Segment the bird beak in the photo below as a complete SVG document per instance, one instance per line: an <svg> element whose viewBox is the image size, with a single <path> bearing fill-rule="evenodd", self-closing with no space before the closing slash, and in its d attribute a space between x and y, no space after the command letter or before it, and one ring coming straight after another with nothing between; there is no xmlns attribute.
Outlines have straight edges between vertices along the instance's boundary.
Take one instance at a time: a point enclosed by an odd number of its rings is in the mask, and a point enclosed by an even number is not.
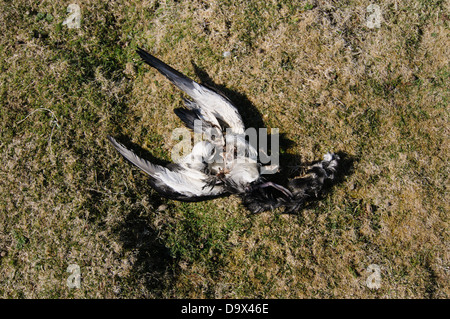
<svg viewBox="0 0 450 319"><path fill-rule="evenodd" d="M271 182L265 182L265 183L257 185L256 186L257 188L261 188L272 187L280 191L288 197L291 198L293 197L293 194L286 188L278 184Z"/></svg>

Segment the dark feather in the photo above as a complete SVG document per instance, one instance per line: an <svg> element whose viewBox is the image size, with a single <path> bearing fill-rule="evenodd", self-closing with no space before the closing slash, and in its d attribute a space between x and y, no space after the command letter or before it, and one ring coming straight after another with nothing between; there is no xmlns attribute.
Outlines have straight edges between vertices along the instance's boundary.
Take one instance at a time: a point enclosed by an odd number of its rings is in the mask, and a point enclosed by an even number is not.
<svg viewBox="0 0 450 319"><path fill-rule="evenodd" d="M279 207L285 206L291 201L282 194L275 194L271 191L266 189L261 189L259 188L247 193L244 193L241 197L242 203L251 213L255 214L263 212L273 210Z"/></svg>
<svg viewBox="0 0 450 319"><path fill-rule="evenodd" d="M194 110L192 110L184 108L176 108L175 110L174 108L174 113L184 122L187 127L193 130L194 130L195 121L200 119L197 112Z"/></svg>
<svg viewBox="0 0 450 319"><path fill-rule="evenodd" d="M291 201L286 206L285 213L292 213L298 211L305 203L309 199L318 197L323 190L324 186L334 180L339 159L339 155L329 153L325 155L323 160L315 164L309 169L304 177L293 179L288 182L288 188L292 191L293 197Z"/></svg>
<svg viewBox="0 0 450 319"><path fill-rule="evenodd" d="M137 52L143 60L144 62L158 70L162 74L165 76L173 83L183 91L190 95L194 89L194 84L193 80L176 70L157 58L151 55L142 49L138 47Z"/></svg>

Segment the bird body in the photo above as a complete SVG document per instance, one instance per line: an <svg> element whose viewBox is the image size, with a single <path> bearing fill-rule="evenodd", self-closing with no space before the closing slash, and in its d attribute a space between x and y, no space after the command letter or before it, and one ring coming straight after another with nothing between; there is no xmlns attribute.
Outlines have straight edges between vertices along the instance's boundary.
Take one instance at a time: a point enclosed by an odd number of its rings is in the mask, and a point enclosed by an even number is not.
<svg viewBox="0 0 450 319"><path fill-rule="evenodd" d="M251 211L255 213L283 206L289 211L297 210L307 197L311 196L311 190L319 191L325 180L332 179L336 168L338 157L333 154L327 154L323 161L312 168L310 179L299 179L290 181L289 189L269 181L261 176L261 165L258 161L258 150L246 139L244 122L236 108L229 99L219 92L194 81L143 50L138 48L137 52L144 62L156 69L193 100L184 98L185 108L178 108L173 111L185 124L189 128L203 136L203 140L195 144L190 153L165 167L160 165L154 164L140 157L110 136L107 137L111 143L123 156L150 176L150 185L163 196L182 201L200 201L214 198L227 194L237 194L242 197L244 205Z"/></svg>

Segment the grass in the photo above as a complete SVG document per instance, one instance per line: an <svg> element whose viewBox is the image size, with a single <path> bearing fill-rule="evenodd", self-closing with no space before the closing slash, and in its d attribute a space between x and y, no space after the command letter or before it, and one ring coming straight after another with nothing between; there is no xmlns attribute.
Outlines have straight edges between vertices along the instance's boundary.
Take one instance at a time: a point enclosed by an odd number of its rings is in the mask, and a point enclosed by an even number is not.
<svg viewBox="0 0 450 319"><path fill-rule="evenodd" d="M380 29L365 26L369 1L279 1L265 2L227 1L79 1L82 13L81 29L68 29L64 24L68 1L1 1L0 23L0 127L0 296L4 298L433 298L449 298L448 157L449 9L447 1L387 1L380 5L383 18ZM223 90L241 108L247 125L278 128L293 144L282 152L282 166L289 167L316 160L328 151L343 152L355 160L347 175L328 193L296 215L279 215L277 211L250 216L234 196L206 202L184 203L163 199L151 189L144 174L124 161L105 139L109 133L129 142L140 154L168 161L174 143L170 133L181 124L171 110L182 103L181 94L168 81L142 63L134 51L140 45L189 76ZM379 264L382 284L378 290L367 288L368 265ZM69 264L79 264L82 278L80 288L68 288Z"/></svg>

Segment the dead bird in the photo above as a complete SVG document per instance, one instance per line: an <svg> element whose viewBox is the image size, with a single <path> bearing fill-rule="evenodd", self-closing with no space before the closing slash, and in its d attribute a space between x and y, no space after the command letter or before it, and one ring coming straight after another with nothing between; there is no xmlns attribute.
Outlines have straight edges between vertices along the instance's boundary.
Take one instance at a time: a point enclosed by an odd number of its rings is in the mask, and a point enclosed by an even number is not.
<svg viewBox="0 0 450 319"><path fill-rule="evenodd" d="M311 168L309 177L291 180L287 188L266 179L261 173L262 164L258 162L258 151L245 137L245 126L237 109L229 99L217 90L198 83L163 62L142 49L138 48L137 52L145 63L156 69L182 91L188 95L191 99L184 99L185 107L174 109L175 114L183 121L185 125L196 133L202 133L203 140L195 144L191 152L176 162L163 166L152 163L140 157L110 136L107 137L111 143L124 157L149 175L151 186L161 195L168 198L183 201L202 201L230 194L236 194L240 196L245 206L253 213L284 207L286 212L293 212L301 208L307 198L320 191L325 181L333 179L339 157L330 153L326 154L323 161Z"/></svg>

